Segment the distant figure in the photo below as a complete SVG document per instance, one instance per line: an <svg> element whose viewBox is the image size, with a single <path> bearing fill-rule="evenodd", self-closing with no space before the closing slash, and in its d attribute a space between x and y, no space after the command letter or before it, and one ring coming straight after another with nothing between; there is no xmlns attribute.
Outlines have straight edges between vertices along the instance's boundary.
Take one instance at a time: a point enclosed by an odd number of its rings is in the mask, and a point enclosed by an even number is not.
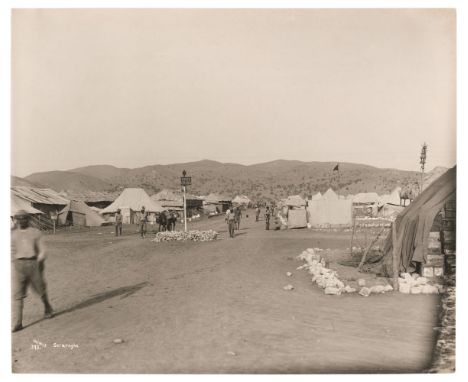
<svg viewBox="0 0 468 382"><path fill-rule="evenodd" d="M266 207L265 216L266 226L266 230L269 230L270 224L271 212L269 207L268 206Z"/></svg>
<svg viewBox="0 0 468 382"><path fill-rule="evenodd" d="M117 209L117 211L115 217L115 235L118 236L122 236L122 227L123 217L120 209Z"/></svg>
<svg viewBox="0 0 468 382"><path fill-rule="evenodd" d="M144 205L141 209L140 214L140 232L141 238L145 238L146 234L147 224L147 214L145 210L145 209Z"/></svg>
<svg viewBox="0 0 468 382"><path fill-rule="evenodd" d="M259 206L257 206L255 214L256 220L254 221L258 222L259 220L259 218L261 211Z"/></svg>
<svg viewBox="0 0 468 382"><path fill-rule="evenodd" d="M236 229L239 230L240 228L240 221L242 217L242 211L240 207L236 207L235 210L235 219Z"/></svg>
<svg viewBox="0 0 468 382"><path fill-rule="evenodd" d="M170 231L174 231L175 229L176 222L177 218L177 216L175 212L171 212L173 213L170 213L168 218L167 221L167 230Z"/></svg>
<svg viewBox="0 0 468 382"><path fill-rule="evenodd" d="M24 298L26 297L28 286L31 285L33 289L41 298L45 311L44 318L52 318L54 314L52 307L48 299L45 279L44 278L44 268L46 255L44 247L41 240L42 236L39 230L29 226L29 220L30 216L24 211L20 209L15 216L19 226L12 230L11 235L11 251L14 268L13 285L14 297L13 312L14 326L12 331L16 332L23 329L22 321L23 315Z"/></svg>
<svg viewBox="0 0 468 382"><path fill-rule="evenodd" d="M167 217L165 211L163 211L159 216L158 221L159 225L158 230L159 232L164 231L166 231L167 227Z"/></svg>
<svg viewBox="0 0 468 382"><path fill-rule="evenodd" d="M226 215L225 219L228 225L229 234L231 238L234 238L235 220L235 214L232 208L226 211Z"/></svg>

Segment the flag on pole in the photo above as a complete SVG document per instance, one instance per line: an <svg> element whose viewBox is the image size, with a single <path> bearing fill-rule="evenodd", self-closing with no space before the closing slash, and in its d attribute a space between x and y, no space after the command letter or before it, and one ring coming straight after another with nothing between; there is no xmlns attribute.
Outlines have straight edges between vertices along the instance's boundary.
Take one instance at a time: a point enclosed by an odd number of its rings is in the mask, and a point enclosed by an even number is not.
<svg viewBox="0 0 468 382"><path fill-rule="evenodd" d="M339 164L337 164L333 169L333 171L339 171Z"/></svg>

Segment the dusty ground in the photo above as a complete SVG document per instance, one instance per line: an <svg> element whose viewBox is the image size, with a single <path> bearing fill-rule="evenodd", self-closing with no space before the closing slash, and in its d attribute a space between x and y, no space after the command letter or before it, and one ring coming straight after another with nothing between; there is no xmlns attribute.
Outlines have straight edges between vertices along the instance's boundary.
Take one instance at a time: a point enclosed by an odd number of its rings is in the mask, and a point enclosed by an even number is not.
<svg viewBox="0 0 468 382"><path fill-rule="evenodd" d="M312 283L307 272L295 270L301 263L294 259L306 247L343 249L349 246L349 233L313 232L309 230L265 231L263 222L255 223L252 213L234 239L229 238L222 218L214 218L190 224L192 228L217 229L220 233L220 241L204 243L156 243L138 238L134 227L126 227L125 237L115 238L111 227L94 229L86 233L63 233L46 238L49 254L46 270L51 300L59 314L53 320L42 320L42 306L32 292L26 301L25 318L26 329L13 335L13 371L18 372L158 373L335 373L376 372L417 372L429 368L433 351L439 301L438 296L391 293L364 298L358 295L327 296ZM292 291L284 291L283 286L290 283L296 288ZM125 341L120 344L112 343L117 337ZM288 271L293 273L292 277L285 276Z"/></svg>

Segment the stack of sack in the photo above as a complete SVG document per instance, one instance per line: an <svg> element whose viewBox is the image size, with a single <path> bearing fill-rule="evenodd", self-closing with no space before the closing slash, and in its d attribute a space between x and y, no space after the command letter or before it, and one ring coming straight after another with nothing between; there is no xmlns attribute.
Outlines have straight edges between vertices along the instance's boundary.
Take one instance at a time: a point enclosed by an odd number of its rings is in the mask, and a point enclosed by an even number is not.
<svg viewBox="0 0 468 382"><path fill-rule="evenodd" d="M203 231L193 230L188 232L180 231L172 231L158 232L155 237L152 241L158 242L167 241L212 241L217 239L218 233L213 230Z"/></svg>
<svg viewBox="0 0 468 382"><path fill-rule="evenodd" d="M415 273L412 275L408 273L402 273L400 278L398 278L399 290L401 293L410 294L438 294L442 286L438 285L430 285L428 279L424 277L420 277L419 274Z"/></svg>
<svg viewBox="0 0 468 382"><path fill-rule="evenodd" d="M338 295L345 292L350 293L356 292L356 289L352 288L348 285L345 285L339 278L337 272L327 268L327 263L326 259L322 257L312 248L309 248L296 257L300 260L306 261L306 264L297 268L298 269L308 269L308 271L312 276L312 282L314 282L324 290L325 294Z"/></svg>

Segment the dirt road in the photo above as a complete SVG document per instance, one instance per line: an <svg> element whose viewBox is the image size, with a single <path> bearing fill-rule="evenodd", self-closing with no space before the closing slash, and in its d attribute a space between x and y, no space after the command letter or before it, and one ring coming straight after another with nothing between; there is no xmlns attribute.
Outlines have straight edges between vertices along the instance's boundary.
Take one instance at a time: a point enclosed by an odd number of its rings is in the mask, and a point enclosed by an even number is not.
<svg viewBox="0 0 468 382"><path fill-rule="evenodd" d="M126 227L127 234L120 238L114 238L112 227L94 229L87 233L64 233L46 238L49 255L46 271L52 303L59 314L51 320L41 320L42 309L37 297L31 293L26 301L25 316L26 329L13 335L13 371L18 372L161 373L334 373L375 372L417 372L429 367L433 347L439 300L438 296L390 294L376 295L365 298L358 295L327 296L312 283L307 272L295 270L301 263L294 259L306 247L343 248L349 245L349 238L343 234L318 233L307 230L265 231L263 222L256 223L251 213L248 219L244 219L235 239L229 239L222 217L191 223L191 228L216 229L220 232L220 241L204 243L155 243L137 236L135 227ZM290 283L296 288L292 291L284 291L283 286ZM112 343L117 338L123 339L123 344ZM288 271L293 273L292 277L285 276Z"/></svg>

